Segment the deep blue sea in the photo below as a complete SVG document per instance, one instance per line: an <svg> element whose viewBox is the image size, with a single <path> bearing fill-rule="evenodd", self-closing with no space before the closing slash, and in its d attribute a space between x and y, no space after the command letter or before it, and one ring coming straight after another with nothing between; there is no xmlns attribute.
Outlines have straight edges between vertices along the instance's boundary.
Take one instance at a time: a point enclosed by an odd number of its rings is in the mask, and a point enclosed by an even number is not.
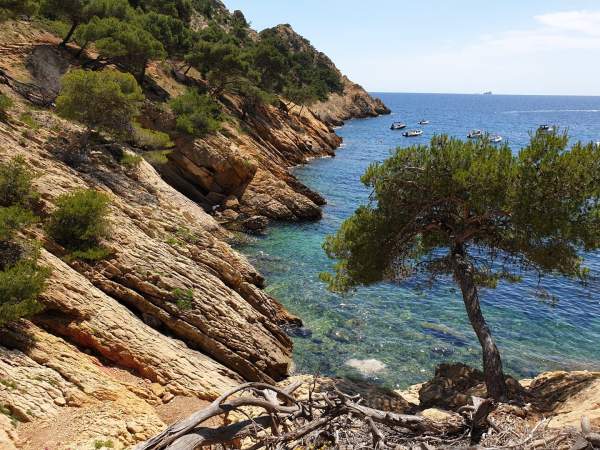
<svg viewBox="0 0 600 450"><path fill-rule="evenodd" d="M600 141L600 97L569 97L414 94L377 94L393 111L392 116L350 121L337 132L345 139L335 158L317 160L294 171L299 179L325 196L328 202L322 220L316 223L279 225L271 228L266 236L257 238L240 248L266 277L268 292L283 302L288 309L302 318L306 326L303 335L294 337L296 371L354 377L367 377L389 387L403 387L430 378L436 365L443 361L459 361L480 367L479 345L466 317L459 291L451 279L441 279L429 289L412 282L400 285L384 284L362 289L345 297L329 293L318 279L318 274L332 266L321 248L324 236L334 233L342 221L367 199L368 194L358 180L370 162L384 160L394 147L427 142L435 132L464 137L470 129L477 128L502 135L516 151L528 142L530 132L540 124L555 124L568 129L573 140ZM541 281L532 276L517 284L500 284L497 289L482 291L483 311L500 346L506 371L517 377L527 377L545 370L600 368L600 257L599 253L586 255L586 263L592 270L592 279L587 287L568 279L549 277ZM391 121L402 120L414 129L421 118L430 120L422 137L408 139L389 129ZM356 369L358 360L378 360L370 373Z"/></svg>

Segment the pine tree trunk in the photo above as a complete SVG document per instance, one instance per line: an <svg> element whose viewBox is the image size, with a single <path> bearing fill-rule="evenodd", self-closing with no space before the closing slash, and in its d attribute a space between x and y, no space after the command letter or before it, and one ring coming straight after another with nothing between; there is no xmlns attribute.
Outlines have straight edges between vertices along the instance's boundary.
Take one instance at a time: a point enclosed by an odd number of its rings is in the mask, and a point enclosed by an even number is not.
<svg viewBox="0 0 600 450"><path fill-rule="evenodd" d="M73 22L73 23L67 35L62 42L61 41L60 47L66 47L67 44L71 39L78 25L78 22Z"/></svg>
<svg viewBox="0 0 600 450"><path fill-rule="evenodd" d="M86 48L88 44L88 42L85 42L80 48L76 55L76 58L78 58L82 55Z"/></svg>
<svg viewBox="0 0 600 450"><path fill-rule="evenodd" d="M146 71L147 61L144 61L140 72L138 76L138 80L137 80L141 87L143 85L146 73Z"/></svg>
<svg viewBox="0 0 600 450"><path fill-rule="evenodd" d="M463 245L457 245L452 254L452 261L454 276L461 289L463 295L463 299L470 322L477 336L482 348L484 373L488 396L498 401L503 401L507 400L507 388L503 371L500 354L490 330L482 314L477 287L474 281L474 268L465 255L465 251Z"/></svg>

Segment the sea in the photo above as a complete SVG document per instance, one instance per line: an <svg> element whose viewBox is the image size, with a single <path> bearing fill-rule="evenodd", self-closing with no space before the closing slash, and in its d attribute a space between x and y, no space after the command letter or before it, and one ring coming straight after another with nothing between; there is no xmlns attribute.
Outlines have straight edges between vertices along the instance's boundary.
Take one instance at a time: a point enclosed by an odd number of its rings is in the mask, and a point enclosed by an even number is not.
<svg viewBox="0 0 600 450"><path fill-rule="evenodd" d="M322 220L310 223L273 225L264 236L252 238L238 247L267 278L267 291L303 320L305 327L293 332L295 372L369 380L390 388L401 388L430 379L437 365L443 362L461 362L477 367L481 367L481 350L467 319L460 292L451 278L441 278L431 285L414 280L399 284L385 283L363 288L344 296L330 293L319 279L319 273L330 270L333 264L322 251L323 239L337 230L342 221L368 200L368 192L360 182L360 176L371 162L384 160L396 147L427 143L433 135L442 133L462 138L473 128L502 136L516 152L528 143L530 134L541 124L556 125L568 131L572 141L600 141L600 97L415 94L373 93L384 101L392 111L392 115L350 121L336 131L345 140L335 158L320 159L295 169L294 173L305 184L324 195L327 200ZM547 370L600 370L600 252L582 255L592 274L587 284L557 276L542 278L529 274L518 284L500 283L496 289L481 290L482 310L500 347L506 372L518 378L530 377ZM399 131L390 131L392 121L405 121L410 128L422 128L422 137L404 138ZM431 123L421 127L416 124L422 118Z"/></svg>

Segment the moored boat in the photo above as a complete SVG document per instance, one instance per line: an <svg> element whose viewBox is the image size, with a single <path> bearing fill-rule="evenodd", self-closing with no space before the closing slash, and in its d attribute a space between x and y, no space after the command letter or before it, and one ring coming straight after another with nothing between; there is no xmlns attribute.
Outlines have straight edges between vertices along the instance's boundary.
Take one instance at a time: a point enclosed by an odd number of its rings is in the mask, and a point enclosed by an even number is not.
<svg viewBox="0 0 600 450"><path fill-rule="evenodd" d="M500 143L503 141L503 137L499 135L491 135L489 138L491 143Z"/></svg>
<svg viewBox="0 0 600 450"><path fill-rule="evenodd" d="M546 124L543 124L538 127L538 131L543 132L552 132L554 131L554 127L551 126Z"/></svg>
<svg viewBox="0 0 600 450"><path fill-rule="evenodd" d="M480 130L472 130L468 133L467 137L470 139L473 139L480 138L483 136L483 132Z"/></svg>
<svg viewBox="0 0 600 450"><path fill-rule="evenodd" d="M391 126L390 130L400 130L406 128L407 126L405 123L401 122L394 122Z"/></svg>
<svg viewBox="0 0 600 450"><path fill-rule="evenodd" d="M417 137L422 135L424 131L420 130L409 130L411 131L404 132L403 135L405 137Z"/></svg>
<svg viewBox="0 0 600 450"><path fill-rule="evenodd" d="M423 119L418 122L419 125L426 125L430 124L430 121L425 119Z"/></svg>

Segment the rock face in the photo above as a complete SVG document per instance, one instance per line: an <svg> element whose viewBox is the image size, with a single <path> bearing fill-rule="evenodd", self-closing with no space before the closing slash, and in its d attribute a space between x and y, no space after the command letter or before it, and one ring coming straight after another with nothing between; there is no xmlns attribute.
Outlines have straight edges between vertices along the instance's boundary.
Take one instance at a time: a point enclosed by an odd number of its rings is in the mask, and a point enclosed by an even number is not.
<svg viewBox="0 0 600 450"><path fill-rule="evenodd" d="M344 89L343 94L333 93L327 101L318 103L311 106L311 110L322 120L331 125L340 126L347 120L354 118L359 118L374 117L380 115L391 114L389 109L379 98L374 98L365 91L363 87L351 81L345 76L343 76Z"/></svg>
<svg viewBox="0 0 600 450"><path fill-rule="evenodd" d="M0 334L0 442L25 448L94 448L94 441L112 442L116 448L126 447L159 431L168 419L160 415L163 402L177 405L179 415L190 414L200 400L209 400L245 380L279 381L289 373L292 343L279 325L298 321L262 290L263 278L245 259L228 245L229 234L195 202L166 183L153 167L143 161L135 169L124 169L108 151L98 151L76 166L68 165L59 157L78 127L60 119L50 110L33 109L5 85L0 85L0 91L15 100L10 123L0 123L0 162L22 154L39 176L34 183L41 194L43 216L52 211L57 196L78 189L95 189L107 193L111 200L112 235L106 244L113 256L93 266L78 262L64 263L64 249L45 239L41 227L30 232L44 244L40 262L53 270L42 300L47 310L32 321L20 321ZM222 187L228 207L244 210L244 197L254 191L246 189L239 201L237 185L254 182L260 172L270 183L287 185L272 173L233 157L218 158L216 151L198 164L216 167L215 185ZM57 70L40 71L46 58L69 63L69 54L37 49L33 45L0 62L0 67L13 77L27 82L54 79L64 66L52 63ZM291 150L271 146L272 154L265 156L250 137L245 141L240 132L239 143L222 134L214 139L225 146L256 145L251 150L266 161ZM35 131L17 118L27 110L36 125ZM18 40L29 24L10 23ZM35 40L44 46L58 44L42 32ZM177 291L191 292L192 300L181 304ZM289 128L270 132L298 140ZM325 125L315 119L313 125L333 140ZM308 198L287 187L280 194ZM314 142L324 146L317 135ZM297 162L303 157L298 149Z"/></svg>
<svg viewBox="0 0 600 450"><path fill-rule="evenodd" d="M550 412L553 417L550 426L557 428L568 426L579 427L582 416L587 416L593 428L600 428L600 372L577 371L579 372L552 372L541 374L532 381L528 389L533 398L536 408L544 412Z"/></svg>
<svg viewBox="0 0 600 450"><path fill-rule="evenodd" d="M238 198L240 212L246 217L260 215L276 220L294 221L320 218L321 214L319 206L325 203L323 198L300 183L289 171L291 167L309 162L313 158L334 155L334 150L342 140L326 125L306 109L287 112L273 106L263 106L240 122L238 128L227 123L219 133L177 147L169 156L169 162L159 168L164 178L179 190L208 210L223 206L228 197ZM242 114L237 99L229 98L231 111L241 118Z"/></svg>
<svg viewBox="0 0 600 450"><path fill-rule="evenodd" d="M337 72L342 79L343 89L342 93L332 93L326 101L315 103L310 106L311 111L320 119L332 127L342 125L344 121L354 118L364 118L387 114L391 112L380 99L374 98L365 91L363 87L353 82L347 77L343 75L328 56L314 48L308 40L296 33L288 23L269 30L276 32L287 44L291 51L301 51L309 54Z"/></svg>
<svg viewBox="0 0 600 450"><path fill-rule="evenodd" d="M322 197L299 182L290 171L293 166L306 163L315 158L334 155L334 150L343 142L332 129L332 125L340 125L344 120L390 113L381 100L372 98L363 88L342 75L329 58L315 48L288 25L280 25L274 29L293 51L308 52L339 73L343 80L344 92L331 95L329 100L312 105L308 108L289 107L282 103L278 106L266 105L257 107L250 113L244 112L240 99L229 95L223 101L231 116L236 118L236 126L228 124L217 134L190 142L179 142L175 150L170 154L168 163L158 168L167 181L209 211L217 209L226 210L223 205L226 198L233 196L239 200L238 218L241 222L253 216L263 216L274 220L295 221L321 218L321 207L325 202ZM170 76L157 66L147 72L163 90L171 95L182 93L182 86L175 86ZM167 121L162 118L152 121L154 128Z"/></svg>

